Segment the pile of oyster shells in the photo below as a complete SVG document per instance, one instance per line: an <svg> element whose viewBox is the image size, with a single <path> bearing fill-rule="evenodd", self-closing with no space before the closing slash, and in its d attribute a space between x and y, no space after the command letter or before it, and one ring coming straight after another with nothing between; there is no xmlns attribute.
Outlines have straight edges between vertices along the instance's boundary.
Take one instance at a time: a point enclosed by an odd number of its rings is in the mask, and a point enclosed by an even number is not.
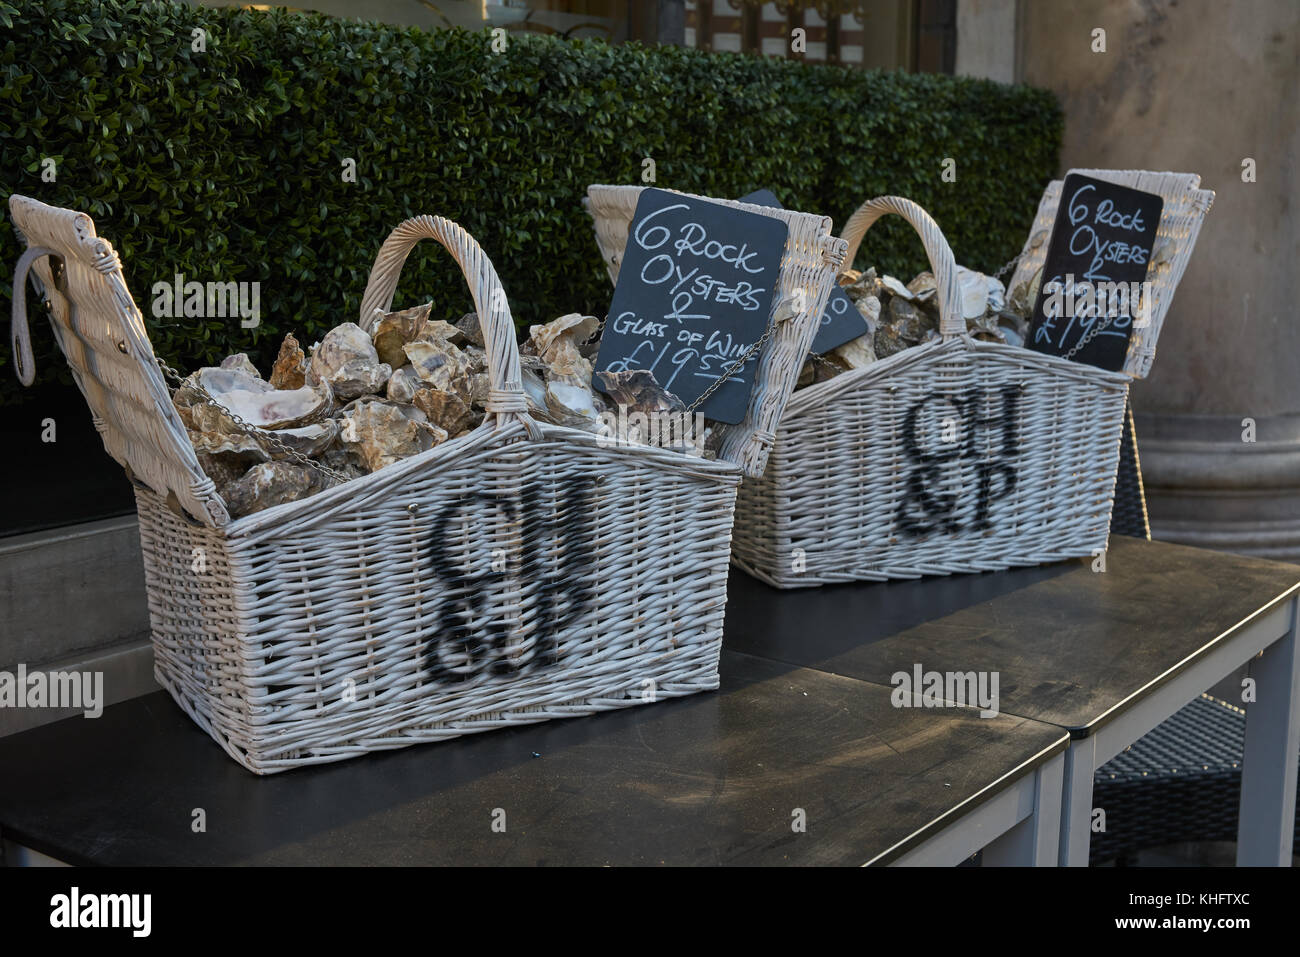
<svg viewBox="0 0 1300 957"><path fill-rule="evenodd" d="M868 333L820 356L811 356L801 371L797 388L813 385L939 337L939 307L935 277L928 271L922 272L906 285L890 275L878 276L874 267L865 271L847 270L838 281L868 324ZM1042 269L1027 282L1021 282L1007 296L1004 285L997 279L959 265L957 272L962 313L969 333L978 340L1024 345L1037 292Z"/></svg>
<svg viewBox="0 0 1300 957"><path fill-rule="evenodd" d="M229 357L218 367L199 368L176 391L172 399L191 439L200 463L235 518L309 496L332 484L315 462L346 480L356 478L469 433L483 422L490 387L484 339L475 313L466 314L455 324L430 318L431 303L381 316L368 333L351 321L335 327L306 352L292 334L287 335L266 380L243 352ZM682 411L682 402L662 389L649 372L600 373L605 398L590 388L600 322L595 317L571 314L532 328L520 348L522 381L531 416L540 421L597 432L601 412L624 405L630 411ZM275 443L255 439L241 424L269 434Z"/></svg>

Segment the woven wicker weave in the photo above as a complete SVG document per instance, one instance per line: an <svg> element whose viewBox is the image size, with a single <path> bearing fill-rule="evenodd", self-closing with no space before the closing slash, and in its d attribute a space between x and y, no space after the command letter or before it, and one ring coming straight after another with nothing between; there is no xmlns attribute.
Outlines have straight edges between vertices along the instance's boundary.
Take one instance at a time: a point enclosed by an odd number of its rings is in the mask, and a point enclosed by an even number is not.
<svg viewBox="0 0 1300 957"><path fill-rule="evenodd" d="M1130 374L1107 371L1023 348L972 340L960 316L954 258L936 223L919 207L904 199L886 197L865 203L845 225L850 263L866 230L883 214L901 214L920 234L937 282L941 316L941 340L913 348L796 393L788 404L764 475L741 486L732 562L771 585L790 588L837 582L994 570L1094 554L1106 547ZM1152 327L1158 330L1196 234L1208 203L1201 195L1185 202L1167 197L1159 234L1182 237L1173 264L1152 277L1157 295ZM1188 177L1143 175L1140 188L1166 188L1180 197L1190 189ZM1154 335L1143 343L1143 356L1154 350ZM1039 213L1051 223L1046 196ZM1022 272L1033 269L1028 246Z"/></svg>
<svg viewBox="0 0 1300 957"><path fill-rule="evenodd" d="M1090 865L1127 857L1140 850L1187 841L1236 841L1238 828L1242 757L1244 752L1245 712L1239 707L1204 693L1094 772L1092 805L1106 812L1106 830L1091 834ZM1300 848L1300 813L1293 824L1296 846Z"/></svg>
<svg viewBox="0 0 1300 957"><path fill-rule="evenodd" d="M261 774L503 727L633 705L716 688L735 494L743 469L729 460L711 461L653 448L608 446L591 434L532 421L525 410L513 324L495 269L471 237L450 221L426 216L404 223L384 242L363 301L361 324L390 303L403 260L419 238L435 238L455 257L467 278L488 344L491 391L486 422L472 433L342 486L233 521L199 465L161 377L138 309L127 291L117 258L87 216L14 195L9 205L24 241L63 260L67 280L57 280L46 257L33 266L50 301L55 330L110 453L135 477L158 678L186 712L244 766ZM771 394L789 393L797 368L762 383ZM791 335L808 340L815 314L792 322ZM824 268L822 299L835 272Z"/></svg>

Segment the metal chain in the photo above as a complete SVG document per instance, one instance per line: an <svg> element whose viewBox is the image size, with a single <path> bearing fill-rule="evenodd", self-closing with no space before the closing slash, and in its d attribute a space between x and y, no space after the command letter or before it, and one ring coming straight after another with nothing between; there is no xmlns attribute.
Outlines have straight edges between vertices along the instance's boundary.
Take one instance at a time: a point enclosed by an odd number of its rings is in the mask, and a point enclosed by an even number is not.
<svg viewBox="0 0 1300 957"><path fill-rule="evenodd" d="M1071 360L1080 351L1108 327L1115 317L1111 315L1103 322L1094 325L1092 329L1079 340L1063 357L1067 360Z"/></svg>
<svg viewBox="0 0 1300 957"><path fill-rule="evenodd" d="M719 388L743 369L753 355L765 345L776 329L776 322L772 321L763 334L749 349L744 355L734 363L699 396L686 410L685 415L689 416Z"/></svg>
<svg viewBox="0 0 1300 957"><path fill-rule="evenodd" d="M999 270L994 274L994 278L999 279L1010 270L1014 268L1023 258L1023 254L1019 254L1009 261Z"/></svg>
<svg viewBox="0 0 1300 957"><path fill-rule="evenodd" d="M203 403L216 409L233 423L238 430L252 438L261 445L300 465L313 469L331 480L331 484L342 484L349 481L348 477L310 458L274 437L270 432L251 425L208 393L198 381L189 383L175 370L158 357L154 358L167 379L173 380L178 389L183 386L196 392Z"/></svg>

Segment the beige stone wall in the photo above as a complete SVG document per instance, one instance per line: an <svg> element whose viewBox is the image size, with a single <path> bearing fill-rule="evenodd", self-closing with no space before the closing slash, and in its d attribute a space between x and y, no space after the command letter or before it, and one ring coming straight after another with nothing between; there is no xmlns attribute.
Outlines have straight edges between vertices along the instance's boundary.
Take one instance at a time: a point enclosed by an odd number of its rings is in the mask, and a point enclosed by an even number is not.
<svg viewBox="0 0 1300 957"><path fill-rule="evenodd" d="M1016 79L1016 44L1017 0L957 0L957 42L955 74L1011 83Z"/></svg>
<svg viewBox="0 0 1300 957"><path fill-rule="evenodd" d="M1300 34L1300 4L1292 0L1088 0L1066 3L1020 2L1020 79L1058 92L1067 116L1061 167L1143 168L1195 172L1218 194L1162 334L1152 376L1132 390L1136 411L1269 416L1300 411L1300 382L1295 361L1300 352L1296 186L1300 134L1297 129L1297 45ZM1257 161L1257 183L1241 182L1242 160L1249 156ZM1091 31L1099 27L1107 30L1107 52L1091 52Z"/></svg>

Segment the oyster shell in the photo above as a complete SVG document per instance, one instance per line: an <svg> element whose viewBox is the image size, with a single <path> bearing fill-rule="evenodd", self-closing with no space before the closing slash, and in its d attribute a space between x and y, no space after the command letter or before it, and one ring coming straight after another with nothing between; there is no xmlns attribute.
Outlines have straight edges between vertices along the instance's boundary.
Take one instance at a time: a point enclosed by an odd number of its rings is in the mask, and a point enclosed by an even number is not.
<svg viewBox="0 0 1300 957"><path fill-rule="evenodd" d="M430 449L448 438L447 431L430 424L422 411L411 406L401 406L378 399L363 398L344 409L339 436L339 441L359 457L367 469L372 472L411 456Z"/></svg>
<svg viewBox="0 0 1300 957"><path fill-rule="evenodd" d="M937 291L937 281L931 272L925 271L916 276L912 281L907 284L907 289L912 292L915 299L920 302L924 302L934 297Z"/></svg>
<svg viewBox="0 0 1300 957"><path fill-rule="evenodd" d="M529 408L529 413L533 418L554 424L555 420L546 405L546 384L541 375L534 371L526 365L521 364L521 382Z"/></svg>
<svg viewBox="0 0 1300 957"><path fill-rule="evenodd" d="M360 458L355 452L346 446L336 445L327 450L318 457L321 464L342 475L349 480L365 476L368 472Z"/></svg>
<svg viewBox="0 0 1300 957"><path fill-rule="evenodd" d="M239 353L226 357L220 364L220 368L239 371L260 379L262 374L249 359L246 353Z"/></svg>
<svg viewBox="0 0 1300 957"><path fill-rule="evenodd" d="M854 303L859 312L867 321L869 328L873 333L881 316L881 302L879 298L873 295L864 295Z"/></svg>
<svg viewBox="0 0 1300 957"><path fill-rule="evenodd" d="M380 392L390 376L392 369L389 364L380 362L377 351L369 335L353 322L346 322L330 330L313 352L309 367L309 373L320 380L329 383L339 401L349 401L365 395Z"/></svg>
<svg viewBox="0 0 1300 957"><path fill-rule="evenodd" d="M919 343L925 339L927 331L935 329L935 321L933 316L912 303L899 298L890 299L888 319L882 319L882 324L894 326L902 338L913 343Z"/></svg>
<svg viewBox="0 0 1300 957"><path fill-rule="evenodd" d="M485 348L485 340L477 312L469 312L462 316L456 324L456 328L461 332L468 344L481 348Z"/></svg>
<svg viewBox="0 0 1300 957"><path fill-rule="evenodd" d="M408 362L402 350L406 344L417 339L430 314L432 306L431 302L404 310L382 314L372 329L371 336L379 361L388 365L394 370Z"/></svg>
<svg viewBox="0 0 1300 957"><path fill-rule="evenodd" d="M997 317L998 328L1005 342L1011 345L1024 346L1028 336L1028 322L1018 315L1004 309Z"/></svg>
<svg viewBox="0 0 1300 957"><path fill-rule="evenodd" d="M453 436L474 428L482 422L483 415L474 411L458 394L441 390L425 385L415 393L413 403L427 418L430 423Z"/></svg>
<svg viewBox="0 0 1300 957"><path fill-rule="evenodd" d="M225 454L212 454L196 449L196 454L200 467L214 483L219 494L227 486L241 477L250 467L250 461L244 456Z"/></svg>
<svg viewBox="0 0 1300 957"><path fill-rule="evenodd" d="M459 395L470 406L481 409L485 409L490 391L490 377L485 373L470 373L456 377L451 383L451 391Z"/></svg>
<svg viewBox="0 0 1300 957"><path fill-rule="evenodd" d="M269 381L272 386L278 389L297 389L303 387L308 366L307 358L296 338L291 334L287 334L281 346L273 366Z"/></svg>
<svg viewBox="0 0 1300 957"><path fill-rule="evenodd" d="M1011 291L1006 303L1006 308L1020 316L1027 319L1031 315L1036 303L1042 272L1041 265L1030 279L1017 284Z"/></svg>
<svg viewBox="0 0 1300 957"><path fill-rule="evenodd" d="M260 442L245 434L232 429L226 432L225 427L219 425L215 428L194 428L189 431L189 436L196 453L215 456L220 455L235 454L243 456L253 461L265 461L270 457L265 452ZM211 425L206 420L203 425Z"/></svg>
<svg viewBox="0 0 1300 957"><path fill-rule="evenodd" d="M339 424L335 419L326 420L297 428L276 430L272 437L296 452L311 457L319 455L332 445L339 432Z"/></svg>
<svg viewBox="0 0 1300 957"><path fill-rule="evenodd" d="M600 328L600 321L595 317L572 313L547 323L530 327L530 342L535 352L546 364L552 376L572 379L571 385L590 382L592 374L592 364L581 352L579 346L591 339Z"/></svg>
<svg viewBox="0 0 1300 957"><path fill-rule="evenodd" d="M568 381L556 381L547 383L545 397L546 406L551 415L558 424L580 428L587 428L594 425L599 414L591 389L584 385Z"/></svg>
<svg viewBox="0 0 1300 957"><path fill-rule="evenodd" d="M866 334L843 344L832 351L829 355L849 369L863 368L875 362L877 357L874 347L874 336Z"/></svg>
<svg viewBox="0 0 1300 957"><path fill-rule="evenodd" d="M662 388L651 370L638 369L621 372L602 371L595 374L599 388L621 409L625 408L628 413L685 412L686 407L680 398Z"/></svg>
<svg viewBox="0 0 1300 957"><path fill-rule="evenodd" d="M993 312L1000 312L1006 307L1006 292L1005 287L999 279L989 276L987 280L987 305L989 310Z"/></svg>
<svg viewBox="0 0 1300 957"><path fill-rule="evenodd" d="M466 338L462 331L456 326L443 320L428 320L419 330L417 339L423 341L444 341L459 346L467 344Z"/></svg>
<svg viewBox="0 0 1300 957"><path fill-rule="evenodd" d="M962 315L967 320L977 318L985 314L989 306L989 278L982 273L958 265L956 272L956 276L960 292Z"/></svg>
<svg viewBox="0 0 1300 957"><path fill-rule="evenodd" d="M445 339L434 339L407 343L402 349L419 379L444 391L456 391L452 385L457 378L470 374L471 368L470 361L460 349Z"/></svg>
<svg viewBox="0 0 1300 957"><path fill-rule="evenodd" d="M298 427L318 420L326 416L332 407L332 397L327 387L304 386L293 390L281 390L262 379L238 370L206 367L193 374L177 391L177 403L189 406L189 417L197 431L235 433L239 431L226 412L239 416L248 425L268 430ZM204 403L196 390L191 387L196 383L224 408L218 409Z"/></svg>
<svg viewBox="0 0 1300 957"><path fill-rule="evenodd" d="M245 516L269 507L306 498L323 487L319 474L310 468L279 461L259 463L223 490L222 496L232 517Z"/></svg>
<svg viewBox="0 0 1300 957"><path fill-rule="evenodd" d="M488 369L488 362L486 350L471 344L461 347L463 353L466 357L470 364L470 368L473 373L486 373Z"/></svg>
<svg viewBox="0 0 1300 957"><path fill-rule="evenodd" d="M853 281L847 284L841 283L847 295L854 300L862 296L868 295L879 296L885 289L878 278L874 267L870 267L866 270L861 272L851 271L854 275ZM846 271L845 276L850 274Z"/></svg>
<svg viewBox="0 0 1300 957"><path fill-rule="evenodd" d="M403 403L410 403L419 389L426 385L419 377L412 366L406 365L395 370L391 375L387 384L386 395L389 401Z"/></svg>
<svg viewBox="0 0 1300 957"><path fill-rule="evenodd" d="M881 277L880 282L884 289L892 295L906 301L910 301L916 298L912 291L900 281L893 277L888 275Z"/></svg>

